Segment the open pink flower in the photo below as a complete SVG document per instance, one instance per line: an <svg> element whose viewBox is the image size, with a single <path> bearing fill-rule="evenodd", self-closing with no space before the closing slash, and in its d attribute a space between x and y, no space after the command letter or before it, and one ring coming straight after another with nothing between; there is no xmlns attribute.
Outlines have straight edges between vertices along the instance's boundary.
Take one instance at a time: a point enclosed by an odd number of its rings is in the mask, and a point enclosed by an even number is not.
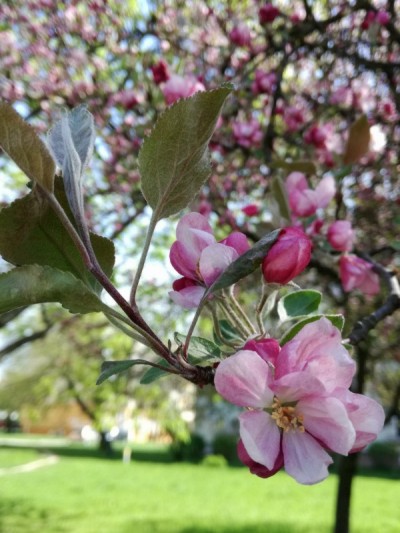
<svg viewBox="0 0 400 533"><path fill-rule="evenodd" d="M373 400L346 390L355 371L354 363L341 343L340 333L327 319L323 318L307 325L277 353L274 363L261 357L256 351L245 349L222 361L216 369L215 384L217 390L227 401L248 409L240 415L240 441L238 447L239 458L249 467L251 472L261 477L270 477L284 465L286 472L302 484L314 484L324 479L328 474L327 466L333 462L327 451L333 451L344 455L359 450L372 441L383 426L384 415L381 407Z"/></svg>
<svg viewBox="0 0 400 533"><path fill-rule="evenodd" d="M344 291L349 292L355 289L358 289L367 295L372 296L379 293L380 289L379 277L373 270L372 264L352 254L345 254L341 256L339 263L339 273Z"/></svg>
<svg viewBox="0 0 400 533"><path fill-rule="evenodd" d="M327 466L333 462L326 449L346 454L351 450L355 440L355 431L342 402L336 398L324 396L324 389L321 382L306 372L289 374L278 380L271 381L272 368L254 352L243 350L221 362L216 371L215 384L217 391L226 399L236 405L249 408L239 416L241 440L251 460L271 470L275 470L277 460L282 453L286 472L299 482L305 484L314 484L326 478L328 474Z"/></svg>
<svg viewBox="0 0 400 533"><path fill-rule="evenodd" d="M169 294L175 302L188 308L197 307L204 293L206 287L211 285L227 267L232 262L250 248L246 236L239 232L234 232L220 242L216 241L211 228L206 218L200 214L193 212L182 217L177 226L177 239L173 244L170 251L170 260L173 267L183 278L174 282L173 290Z"/></svg>
<svg viewBox="0 0 400 533"><path fill-rule="evenodd" d="M285 184L288 194L290 207L294 215L301 217L314 215L318 208L325 208L334 196L336 192L335 179L331 176L326 176L322 179L314 190L309 187L307 180L304 174L300 172L293 172L288 175Z"/></svg>

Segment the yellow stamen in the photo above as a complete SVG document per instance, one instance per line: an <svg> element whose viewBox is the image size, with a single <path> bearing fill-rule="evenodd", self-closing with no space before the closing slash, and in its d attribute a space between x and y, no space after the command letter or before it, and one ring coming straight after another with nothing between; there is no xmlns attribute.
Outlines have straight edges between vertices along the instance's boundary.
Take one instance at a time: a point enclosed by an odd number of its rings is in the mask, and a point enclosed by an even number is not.
<svg viewBox="0 0 400 533"><path fill-rule="evenodd" d="M298 430L301 432L306 431L303 424L304 418L301 414L296 413L296 408L291 405L283 405L279 399L275 397L272 406L273 412L272 410L271 416L275 421L278 427L282 429L285 433L291 430Z"/></svg>

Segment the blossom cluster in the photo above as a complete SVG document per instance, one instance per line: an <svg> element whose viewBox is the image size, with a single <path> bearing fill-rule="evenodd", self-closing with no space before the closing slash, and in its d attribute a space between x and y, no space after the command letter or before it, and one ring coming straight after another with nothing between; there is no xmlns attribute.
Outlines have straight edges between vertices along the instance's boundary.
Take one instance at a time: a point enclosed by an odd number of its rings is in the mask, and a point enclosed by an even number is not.
<svg viewBox="0 0 400 533"><path fill-rule="evenodd" d="M291 340L281 347L275 339L252 340L245 344L242 350L222 361L216 369L215 384L217 391L228 401L247 410L239 416L240 428L239 457L249 468L251 472L261 477L269 477L284 467L287 473L300 483L313 484L321 481L328 476L328 467L332 462L331 452L346 455L360 450L375 439L384 422L383 408L371 398L351 392L349 388L355 372L355 364L342 344L340 331L325 317L307 325Z"/></svg>
<svg viewBox="0 0 400 533"><path fill-rule="evenodd" d="M354 254L350 253L353 249L355 238L355 232L349 220L336 220L328 226L326 233L326 239L333 250L342 252L339 262L339 274L343 288L347 292L358 289L368 296L372 296L380 292L379 276L374 272L372 264ZM333 176L329 175L322 178L314 190L309 186L306 176L300 172L292 172L287 176L285 184L291 210L294 218L308 217L313 216L327 207L336 194L336 185ZM316 218L308 229L311 234L319 234L324 223L321 218Z"/></svg>

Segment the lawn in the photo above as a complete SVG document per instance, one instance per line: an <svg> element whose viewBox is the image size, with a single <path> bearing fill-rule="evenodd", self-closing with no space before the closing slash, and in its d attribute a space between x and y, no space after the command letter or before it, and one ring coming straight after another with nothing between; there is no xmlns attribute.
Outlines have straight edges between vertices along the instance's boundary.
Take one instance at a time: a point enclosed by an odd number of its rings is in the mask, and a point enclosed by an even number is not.
<svg viewBox="0 0 400 533"><path fill-rule="evenodd" d="M249 474L245 468L211 467L168 462L168 457L158 448L139 448L135 449L132 463L124 464L118 460L102 460L91 450L77 446L70 448L59 448L59 463L27 473L2 474L0 478L0 533L242 533L322 533L331 531L333 517L335 492L337 479L334 475L321 484L310 487L299 486L283 472L266 481ZM400 483L392 479L359 476L355 482L352 524L354 533L398 533L400 521L399 503L400 499ZM0 467L11 466L43 456L31 450L0 448Z"/></svg>

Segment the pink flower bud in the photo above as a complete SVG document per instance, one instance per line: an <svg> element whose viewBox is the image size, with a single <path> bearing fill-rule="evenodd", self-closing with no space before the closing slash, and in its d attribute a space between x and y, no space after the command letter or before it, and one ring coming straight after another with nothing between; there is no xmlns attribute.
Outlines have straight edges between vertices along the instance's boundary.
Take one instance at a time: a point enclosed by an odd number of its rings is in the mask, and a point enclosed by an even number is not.
<svg viewBox="0 0 400 533"><path fill-rule="evenodd" d="M265 339L258 340L252 339L247 341L243 347L243 350L249 350L254 351L265 361L273 364L274 365L281 349L279 343L276 339L272 338L263 338Z"/></svg>
<svg viewBox="0 0 400 533"><path fill-rule="evenodd" d="M372 264L352 254L345 254L340 258L339 267L339 273L343 288L345 292L349 292L355 289L358 289L367 295L372 296L380 292L379 277L372 269Z"/></svg>
<svg viewBox="0 0 400 533"><path fill-rule="evenodd" d="M150 67L150 68L152 72L154 81L157 85L164 82L168 81L170 77L167 64L164 60L160 60L160 61Z"/></svg>
<svg viewBox="0 0 400 533"><path fill-rule="evenodd" d="M232 29L229 35L230 40L232 43L242 47L249 47L251 44L251 34L249 28L245 24L241 23Z"/></svg>
<svg viewBox="0 0 400 533"><path fill-rule="evenodd" d="M351 222L344 220L338 220L331 224L328 229L327 236L328 241L331 246L336 250L344 252L352 249L355 236L355 233L351 226Z"/></svg>
<svg viewBox="0 0 400 533"><path fill-rule="evenodd" d="M250 217L257 215L259 212L259 207L255 204L250 204L245 206L241 209L244 214Z"/></svg>
<svg viewBox="0 0 400 533"><path fill-rule="evenodd" d="M259 13L259 18L260 24L272 23L280 14L280 12L278 8L269 3L266 4L260 8Z"/></svg>
<svg viewBox="0 0 400 533"><path fill-rule="evenodd" d="M269 251L263 262L262 267L264 278L269 283L275 283L286 284L302 272L310 262L312 246L310 239L304 233L301 229L294 227L289 227L282 230L279 235L278 239Z"/></svg>

